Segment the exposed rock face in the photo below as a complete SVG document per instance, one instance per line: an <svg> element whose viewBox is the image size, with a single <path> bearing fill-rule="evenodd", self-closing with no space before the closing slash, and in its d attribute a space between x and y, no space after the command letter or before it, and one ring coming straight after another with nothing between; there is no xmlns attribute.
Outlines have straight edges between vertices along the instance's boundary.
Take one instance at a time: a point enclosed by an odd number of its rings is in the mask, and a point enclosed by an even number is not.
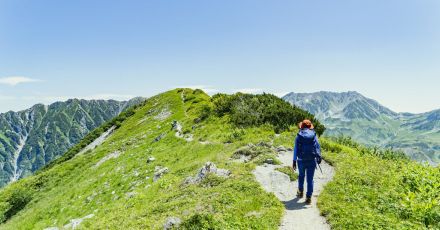
<svg viewBox="0 0 440 230"><path fill-rule="evenodd" d="M111 159L118 158L121 154L122 153L118 151L114 151L116 152L111 153L104 157L98 162L97 163L95 166L96 167L98 167L107 161Z"/></svg>
<svg viewBox="0 0 440 230"><path fill-rule="evenodd" d="M223 169L218 169L216 165L215 164L211 162L207 162L199 171L197 175L193 177L189 177L185 180L185 184L196 184L201 182L210 174L214 174L218 176L227 178L228 177L232 174L231 173L229 170Z"/></svg>

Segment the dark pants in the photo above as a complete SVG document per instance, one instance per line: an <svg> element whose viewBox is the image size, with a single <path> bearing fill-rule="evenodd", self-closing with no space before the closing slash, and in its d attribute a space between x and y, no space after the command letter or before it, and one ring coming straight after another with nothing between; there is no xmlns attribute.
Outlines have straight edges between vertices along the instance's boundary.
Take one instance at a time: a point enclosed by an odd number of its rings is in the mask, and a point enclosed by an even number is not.
<svg viewBox="0 0 440 230"><path fill-rule="evenodd" d="M299 178L298 181L298 188L300 191L304 191L304 187L305 177L307 180L307 191L306 195L307 197L311 197L313 193L313 180L316 167L316 161L314 160L306 161L298 161Z"/></svg>

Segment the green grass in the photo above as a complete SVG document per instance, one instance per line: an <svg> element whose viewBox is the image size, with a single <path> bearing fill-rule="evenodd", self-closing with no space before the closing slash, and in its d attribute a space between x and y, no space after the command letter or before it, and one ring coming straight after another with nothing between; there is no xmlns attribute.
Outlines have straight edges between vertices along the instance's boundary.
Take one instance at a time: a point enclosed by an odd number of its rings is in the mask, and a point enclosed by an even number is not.
<svg viewBox="0 0 440 230"><path fill-rule="evenodd" d="M286 167L276 168L276 170L285 174L288 175L291 181L295 181L298 180L298 173L293 172L293 169L289 166L284 166Z"/></svg>
<svg viewBox="0 0 440 230"><path fill-rule="evenodd" d="M0 206L0 213L6 221L0 229L41 229L53 226L61 227L71 220L93 214L93 218L84 221L80 227L84 229L161 229L166 219L173 216L181 218L188 229L201 222L215 229L276 229L283 213L283 207L273 194L265 193L253 177L254 163L245 164L232 162L230 158L236 150L249 143L257 143L270 140L274 135L273 128L264 126L245 129L243 134L238 137L233 135L235 128L230 125L226 117L211 116L201 123L194 123L200 111L192 102L198 98L197 105L210 103L208 95L189 90L175 90L152 98L144 106L137 109L134 114L121 122L121 126L104 144L85 154L77 156L70 155L61 161L48 167L37 175L24 179L0 191ZM218 167L231 170L232 176L225 180L210 178L199 185L184 186L183 181L189 176L194 176L207 161L215 162ZM170 126L173 120L177 120L194 135L194 141L188 142L175 136ZM153 184L152 179L155 166L169 167L170 172ZM96 167L96 163L110 153L117 151L123 153L116 159L111 159ZM154 118L161 110L168 108L173 114L165 120L161 121ZM147 165L146 161L149 156L154 156L157 160ZM154 138L162 134L166 134L162 140L153 143ZM182 103L181 93L192 95ZM210 144L198 143L199 138L210 142ZM126 193L136 193L131 199ZM249 213L259 213L258 217Z"/></svg>
<svg viewBox="0 0 440 230"><path fill-rule="evenodd" d="M100 146L82 155L76 155L78 147L74 148L58 161L33 176L23 179L0 190L0 229L41 229L68 224L70 220L94 214L93 218L84 220L79 229L162 229L167 217L177 217L182 219L182 229L278 229L284 210L283 204L272 194L265 192L256 181L252 173L256 166L268 158L275 158L275 153L264 145L268 143L273 146L292 146L296 131L293 127L276 136L273 125L238 127L232 123L228 115L217 116L212 114L213 105L209 96L198 90L177 89L149 99L144 105L137 108L115 123L119 128ZM367 151L348 143L340 143L321 137L324 158L336 168L334 180L327 185L318 201L319 207L334 229L438 229L440 221L439 198L440 174L439 169L421 165L405 159L390 157L389 153L383 154ZM208 161L213 162L219 167L230 170L233 174L226 179L211 175L199 184L187 185L183 182L187 177L196 175L199 169ZM254 159L247 163L240 163L234 160L234 153L246 146L257 146L251 154ZM189 142L175 136L175 132L170 129L173 120L179 121L187 134L193 135L194 141ZM152 180L156 166L169 167L169 172L156 182ZM96 166L104 157L113 152L121 152L120 156ZM163 110L169 110L171 115L163 119L155 119ZM279 168L280 171L295 179L289 168ZM93 136L83 139L82 145L89 143ZM149 156L154 156L157 161L146 163ZM155 142L155 138L162 135L162 140Z"/></svg>
<svg viewBox="0 0 440 230"><path fill-rule="evenodd" d="M326 216L333 229L440 229L440 223L440 173L439 168L425 166L415 162L403 159L388 159L374 155L365 155L350 148L336 143L323 140L323 146L327 151L323 157L336 167L336 174L333 181L328 184L321 195L318 203L322 213Z"/></svg>

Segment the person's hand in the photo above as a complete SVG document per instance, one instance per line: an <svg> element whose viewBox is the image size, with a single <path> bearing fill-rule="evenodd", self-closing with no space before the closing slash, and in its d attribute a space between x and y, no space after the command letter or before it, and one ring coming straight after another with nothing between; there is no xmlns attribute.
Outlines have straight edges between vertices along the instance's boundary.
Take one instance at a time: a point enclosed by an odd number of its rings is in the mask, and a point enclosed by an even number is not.
<svg viewBox="0 0 440 230"><path fill-rule="evenodd" d="M293 161L292 167L293 171L296 171L297 167L297 162L295 161Z"/></svg>
<svg viewBox="0 0 440 230"><path fill-rule="evenodd" d="M317 164L320 165L322 162L322 158L321 157L317 157L316 160L317 160Z"/></svg>

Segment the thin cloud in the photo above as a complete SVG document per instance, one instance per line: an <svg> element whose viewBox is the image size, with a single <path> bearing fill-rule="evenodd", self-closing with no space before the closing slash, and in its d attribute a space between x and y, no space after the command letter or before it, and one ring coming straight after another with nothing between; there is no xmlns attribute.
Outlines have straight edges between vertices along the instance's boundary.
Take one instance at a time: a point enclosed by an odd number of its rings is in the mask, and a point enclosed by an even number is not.
<svg viewBox="0 0 440 230"><path fill-rule="evenodd" d="M30 78L21 76L12 76L8 77L0 78L0 84L8 85L11 86L15 86L19 84L28 83L39 82L42 80L34 79Z"/></svg>
<svg viewBox="0 0 440 230"><path fill-rule="evenodd" d="M16 97L4 95L0 95L0 100L16 100Z"/></svg>
<svg viewBox="0 0 440 230"><path fill-rule="evenodd" d="M42 103L52 103L58 101L67 101L67 100L75 98L89 100L110 100L110 99L122 101L129 100L136 97L135 95L121 94L94 94L96 95L76 96L30 96L22 97L22 99L27 100L37 100Z"/></svg>
<svg viewBox="0 0 440 230"><path fill-rule="evenodd" d="M260 94L264 92L262 89L258 88L242 88L244 89L239 89L234 91L237 92L249 94Z"/></svg>
<svg viewBox="0 0 440 230"><path fill-rule="evenodd" d="M111 100L109 99L118 100L129 100L136 97L135 95L121 94L96 94L94 95L87 96L83 97L79 97L82 99L91 100Z"/></svg>
<svg viewBox="0 0 440 230"><path fill-rule="evenodd" d="M291 92L274 92L273 94L281 98L285 96Z"/></svg>

